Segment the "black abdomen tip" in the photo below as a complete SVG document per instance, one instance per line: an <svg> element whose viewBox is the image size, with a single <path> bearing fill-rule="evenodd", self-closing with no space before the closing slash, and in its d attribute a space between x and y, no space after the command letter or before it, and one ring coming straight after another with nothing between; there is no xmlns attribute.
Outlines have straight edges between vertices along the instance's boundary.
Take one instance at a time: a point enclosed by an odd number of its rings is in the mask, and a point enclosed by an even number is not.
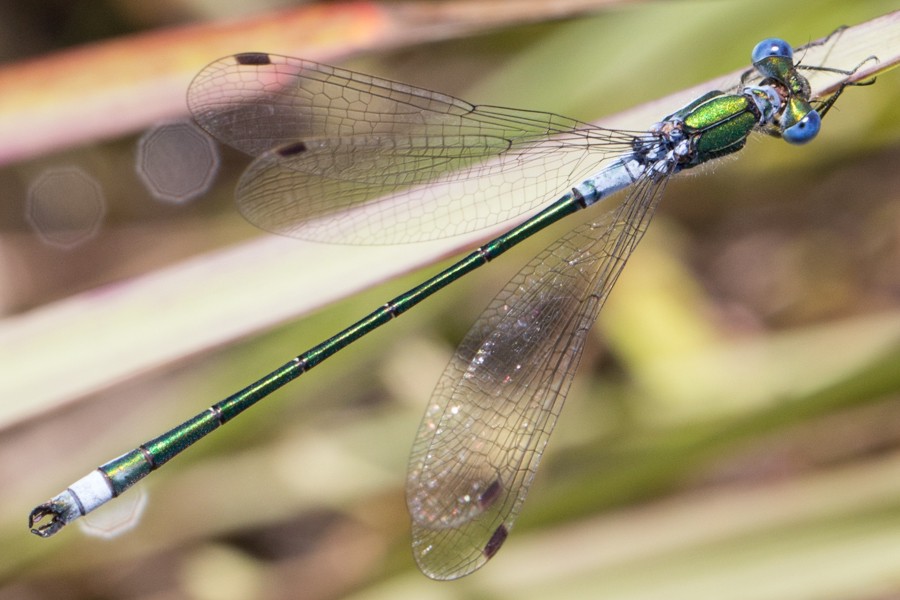
<svg viewBox="0 0 900 600"><path fill-rule="evenodd" d="M270 56L266 53L243 53L235 55L236 62L241 65L266 65L271 64Z"/></svg>

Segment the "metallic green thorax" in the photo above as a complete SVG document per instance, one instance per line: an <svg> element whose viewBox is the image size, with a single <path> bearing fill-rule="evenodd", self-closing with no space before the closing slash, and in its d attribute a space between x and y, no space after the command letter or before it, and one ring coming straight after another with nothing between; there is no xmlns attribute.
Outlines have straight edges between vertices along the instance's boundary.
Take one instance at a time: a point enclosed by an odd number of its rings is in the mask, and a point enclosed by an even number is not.
<svg viewBox="0 0 900 600"><path fill-rule="evenodd" d="M725 94L715 90L702 96L671 116L683 120L686 135L692 139L692 166L740 150L759 121L759 110L747 95Z"/></svg>

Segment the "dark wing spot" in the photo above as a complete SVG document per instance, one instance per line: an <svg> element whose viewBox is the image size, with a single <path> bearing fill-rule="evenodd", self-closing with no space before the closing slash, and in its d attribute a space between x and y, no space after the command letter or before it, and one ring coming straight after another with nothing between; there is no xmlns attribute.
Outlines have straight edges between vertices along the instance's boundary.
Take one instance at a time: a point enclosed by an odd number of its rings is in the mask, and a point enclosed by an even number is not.
<svg viewBox="0 0 900 600"><path fill-rule="evenodd" d="M499 479L495 479L478 498L478 504L481 509L487 509L494 503L499 496L502 489Z"/></svg>
<svg viewBox="0 0 900 600"><path fill-rule="evenodd" d="M271 59L267 53L244 53L238 54L234 57L238 65L266 65L271 64Z"/></svg>
<svg viewBox="0 0 900 600"><path fill-rule="evenodd" d="M277 149L277 154L283 157L287 157L303 153L308 150L305 142L300 141L288 144Z"/></svg>
<svg viewBox="0 0 900 600"><path fill-rule="evenodd" d="M484 556L488 559L492 558L500 548L508 536L508 532L505 525L500 525L495 531L486 545L483 550Z"/></svg>

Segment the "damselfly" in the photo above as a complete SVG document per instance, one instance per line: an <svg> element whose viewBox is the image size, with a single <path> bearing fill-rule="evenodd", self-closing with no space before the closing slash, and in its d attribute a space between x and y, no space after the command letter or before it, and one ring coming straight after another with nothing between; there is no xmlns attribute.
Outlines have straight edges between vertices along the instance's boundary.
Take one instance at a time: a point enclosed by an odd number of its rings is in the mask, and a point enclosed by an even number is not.
<svg viewBox="0 0 900 600"><path fill-rule="evenodd" d="M406 488L415 559L424 573L439 580L460 577L480 567L500 549L520 511L580 359L586 335L655 210L667 181L676 173L739 151L754 130L800 145L816 137L822 120L849 82L821 102L811 100L810 88L787 42L767 38L752 51L753 68L734 92L710 91L641 132L607 129L549 113L476 105L435 92L309 61L261 53L242 53L213 62L194 79L187 97L196 122L217 138L256 157L237 185L237 202L244 217L265 230L309 240L358 244L387 244L434 239L474 231L526 213L557 197L536 215L259 380L170 431L101 466L46 503L35 508L28 519L34 533L46 537L113 498L251 405L434 293L566 215L597 204L595 219L572 230L527 264L492 301L460 345L429 401L412 449ZM815 67L849 76L854 71ZM606 199L625 189L617 200Z"/></svg>

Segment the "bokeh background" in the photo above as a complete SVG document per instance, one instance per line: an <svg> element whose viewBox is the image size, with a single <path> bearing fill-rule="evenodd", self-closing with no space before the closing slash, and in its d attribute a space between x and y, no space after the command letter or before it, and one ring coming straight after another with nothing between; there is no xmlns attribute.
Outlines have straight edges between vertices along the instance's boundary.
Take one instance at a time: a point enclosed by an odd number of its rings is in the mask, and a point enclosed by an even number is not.
<svg viewBox="0 0 900 600"><path fill-rule="evenodd" d="M105 99L122 90L146 94L146 102L116 100L28 155L4 154L0 183L0 599L87 598L193 599L346 598L605 598L900 599L900 108L900 78L889 71L874 86L849 90L826 119L820 139L801 149L768 139L752 140L740 155L670 183L660 209L603 311L523 512L502 551L482 571L455 583L434 583L418 573L411 557L403 490L407 453L427 398L456 345L490 298L518 268L571 224L560 224L331 359L196 446L118 501L126 515L97 517L95 529L147 506L132 528L108 539L71 526L47 541L26 529L27 512L88 471L204 409L436 271L415 266L460 251L461 246L392 249L389 268L373 277L360 255L378 255L376 249L336 247L276 239L249 226L234 210L230 194L248 158L217 146L182 124L162 131L154 126L187 116L154 95L153 60L133 60L149 33L169 35L173 88L184 91L184 73L231 52L265 50L323 59L485 103L546 110L594 121L745 67L751 47L763 37L778 36L799 44L895 10L894 2L823 1L799 11L770 0L708 2L454 3L318 4L106 1L36 2L0 5L0 96L14 97L16 85L44 92L45 112L3 103L0 124L17 123L26 142L32 119L57 119L94 89ZM40 61L74 55L105 40L121 44L121 61L107 72L73 58L55 71ZM286 32L276 7L307 10L314 28ZM306 272L327 272L365 291L334 291ZM60 94L54 84L81 70L95 83ZM253 21L252 48L240 34ZM147 341L151 330L177 332ZM149 288L159 296L129 301Z"/></svg>

